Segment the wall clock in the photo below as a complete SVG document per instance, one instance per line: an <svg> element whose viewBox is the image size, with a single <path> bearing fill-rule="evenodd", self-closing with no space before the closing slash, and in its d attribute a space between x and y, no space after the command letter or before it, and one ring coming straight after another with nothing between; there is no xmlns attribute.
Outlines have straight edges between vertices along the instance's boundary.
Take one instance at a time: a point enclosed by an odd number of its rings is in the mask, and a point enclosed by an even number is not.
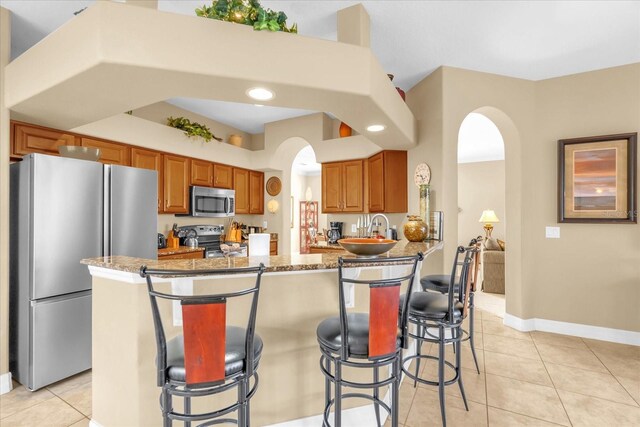
<svg viewBox="0 0 640 427"><path fill-rule="evenodd" d="M430 183L431 175L431 171L429 166L425 163L421 163L417 165L414 174L414 181L417 186L426 185Z"/></svg>

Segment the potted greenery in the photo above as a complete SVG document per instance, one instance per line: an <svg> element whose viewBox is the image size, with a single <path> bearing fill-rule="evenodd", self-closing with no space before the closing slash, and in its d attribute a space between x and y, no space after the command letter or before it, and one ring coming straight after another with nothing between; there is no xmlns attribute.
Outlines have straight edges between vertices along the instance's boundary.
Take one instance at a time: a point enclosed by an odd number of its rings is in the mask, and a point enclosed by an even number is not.
<svg viewBox="0 0 640 427"><path fill-rule="evenodd" d="M196 16L254 26L254 30L259 30L280 31L292 33L297 33L297 24L293 24L290 28L286 26L287 15L281 11L274 11L268 8L263 8L258 0L213 0L211 6L204 5L200 8L195 9Z"/></svg>
<svg viewBox="0 0 640 427"><path fill-rule="evenodd" d="M168 117L167 120L167 125L183 131L189 137L199 137L203 139L208 142L214 139L218 141L222 141L222 138L216 137L210 130L206 125L203 125L196 122L191 122L190 120L183 117L176 117L178 118Z"/></svg>

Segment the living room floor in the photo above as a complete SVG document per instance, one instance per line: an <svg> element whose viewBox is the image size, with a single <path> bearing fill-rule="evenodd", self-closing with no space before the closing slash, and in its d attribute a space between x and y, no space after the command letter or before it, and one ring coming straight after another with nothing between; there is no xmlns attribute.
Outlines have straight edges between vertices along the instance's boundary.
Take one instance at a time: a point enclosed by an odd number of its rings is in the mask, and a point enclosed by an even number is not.
<svg viewBox="0 0 640 427"><path fill-rule="evenodd" d="M502 318L482 309L477 309L475 339L481 373L475 371L468 341L464 343L462 353L463 379L470 410L465 412L458 387L453 385L446 388L446 404L448 426L636 426L640 425L640 347L541 332L520 332L503 325ZM91 372L88 371L33 393L29 392L16 382L11 393L0 396L0 425L4 426L88 426L91 413ZM402 383L400 401L401 425L410 427L439 426L441 422L437 389L420 384L415 388L407 378ZM435 378L437 370L435 363L422 364L421 377ZM424 344L423 353L437 354L437 346ZM450 345L447 350L447 358L451 360L453 355Z"/></svg>

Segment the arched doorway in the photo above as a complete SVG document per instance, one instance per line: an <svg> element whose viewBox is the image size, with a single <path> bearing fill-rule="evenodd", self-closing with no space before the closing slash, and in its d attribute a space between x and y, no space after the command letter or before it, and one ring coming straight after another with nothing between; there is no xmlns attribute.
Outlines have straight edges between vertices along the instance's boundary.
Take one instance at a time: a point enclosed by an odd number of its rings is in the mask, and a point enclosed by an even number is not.
<svg viewBox="0 0 640 427"><path fill-rule="evenodd" d="M505 165L505 213L504 230L506 239L505 266L505 295L506 313L505 318L511 314L523 318L528 314L524 312L523 302L526 298L526 291L522 288L523 258L522 203L522 184L523 162L521 151L521 138L518 130L513 120L500 109L490 106L483 106L467 112L465 115L461 115L458 130L464 119L469 113L479 113L493 122L498 129L504 141ZM480 232L482 232L482 226L478 223Z"/></svg>
<svg viewBox="0 0 640 427"><path fill-rule="evenodd" d="M327 215L320 212L321 180L321 165L317 163L315 153L310 144L299 150L291 165L291 199L292 207L291 211L292 219L290 233L290 253L298 253L305 252L306 235L310 233L312 238L317 232L327 228ZM306 218L301 218L301 213L304 209Z"/></svg>
<svg viewBox="0 0 640 427"><path fill-rule="evenodd" d="M476 296L476 305L503 318L505 311L505 253L497 243L507 241L505 229L506 218L505 197L505 157L503 137L495 124L483 114L472 112L465 117L460 126L458 136L458 245L467 245L470 239L480 236L485 239L485 248L482 253L481 266L478 277L482 290L478 289ZM487 224L487 229L483 230L483 222Z"/></svg>

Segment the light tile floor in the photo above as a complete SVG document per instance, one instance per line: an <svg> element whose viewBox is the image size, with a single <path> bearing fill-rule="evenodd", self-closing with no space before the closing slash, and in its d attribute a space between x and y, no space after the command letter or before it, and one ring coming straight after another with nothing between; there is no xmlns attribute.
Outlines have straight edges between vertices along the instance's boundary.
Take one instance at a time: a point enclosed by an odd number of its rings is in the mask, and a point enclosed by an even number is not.
<svg viewBox="0 0 640 427"><path fill-rule="evenodd" d="M624 345L540 332L522 333L504 326L501 318L489 312L476 309L476 345L481 373L476 373L468 343L463 344L462 358L464 383L469 403L469 412L465 411L458 387L453 385L446 388L447 421L449 426L606 426L640 426L640 347ZM86 372L34 393L29 392L16 383L13 391L0 397L0 426L87 426L91 413L91 372ZM441 422L437 390L433 387L419 385L415 388L407 378L401 388L400 408L402 425L410 427L439 426ZM421 364L421 376L432 378L437 374L435 362ZM424 344L423 353L437 354L436 346ZM453 354L449 346L446 353L447 359L452 360Z"/></svg>

